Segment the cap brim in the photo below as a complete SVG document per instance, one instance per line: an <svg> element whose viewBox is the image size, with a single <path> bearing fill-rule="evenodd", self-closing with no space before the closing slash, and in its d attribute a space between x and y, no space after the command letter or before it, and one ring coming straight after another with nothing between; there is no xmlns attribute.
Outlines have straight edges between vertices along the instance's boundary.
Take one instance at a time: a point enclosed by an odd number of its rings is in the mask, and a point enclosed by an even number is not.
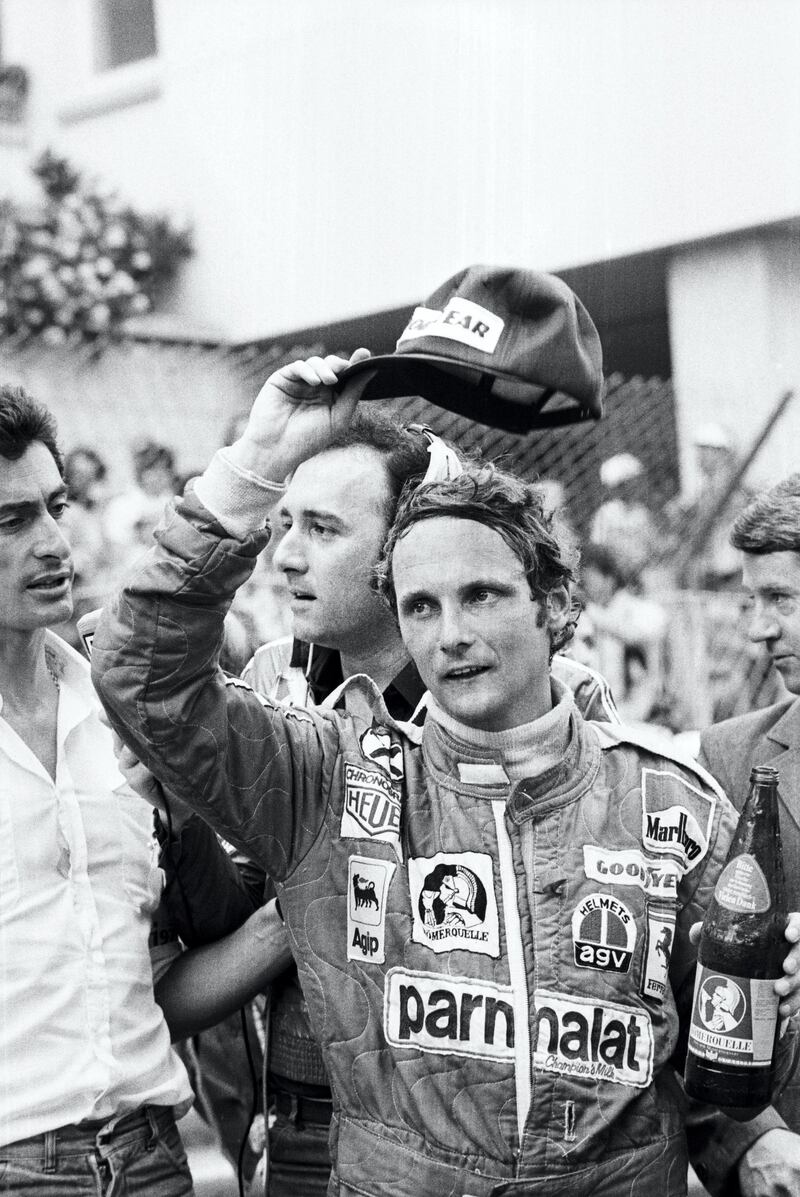
<svg viewBox="0 0 800 1197"><path fill-rule="evenodd" d="M358 362L344 370L338 379L337 390L356 388L359 402L419 395L447 410L463 415L474 421L512 432L522 433L540 428L549 428L600 418L602 410L592 411L571 397L506 381L506 393L501 393L504 382L501 376L436 355L406 353L379 356Z"/></svg>

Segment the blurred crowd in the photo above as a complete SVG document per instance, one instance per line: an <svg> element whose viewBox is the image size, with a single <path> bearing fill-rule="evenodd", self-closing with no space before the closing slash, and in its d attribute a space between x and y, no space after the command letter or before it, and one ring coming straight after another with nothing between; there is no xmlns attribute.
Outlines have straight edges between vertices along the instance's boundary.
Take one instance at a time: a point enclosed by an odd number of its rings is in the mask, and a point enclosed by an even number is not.
<svg viewBox="0 0 800 1197"><path fill-rule="evenodd" d="M581 547L580 585L575 598L582 608L570 654L601 673L610 684L623 720L676 734L775 701L778 683L763 652L740 635L737 557L726 532L752 493L741 481L738 454L729 432L719 424L699 426L693 437L696 483L693 491L659 506L652 497L660 492L643 461L628 451L605 458L600 467L601 495L586 537L580 538L572 527L563 484L554 478L539 479L547 503ZM77 647L76 619L100 606L152 542L152 533L169 499L181 490L194 471L179 472L173 447L148 437L130 447L130 485L120 486L97 447L77 444L66 455L66 473L71 503L66 519L75 560L75 614L60 632ZM240 591L228 616L225 668L238 674L259 645L290 634L291 624L283 578L273 566L274 538L249 582ZM692 623L703 622L695 631L710 667L709 689L698 712L698 693L675 683L692 637ZM231 444L241 430L241 416L227 427L222 444ZM736 656L720 647L736 644Z"/></svg>
<svg viewBox="0 0 800 1197"><path fill-rule="evenodd" d="M100 607L152 542L152 533L170 497L181 492L194 471L179 473L173 448L154 439L144 439L131 447L131 485L120 489L100 451L87 445L74 446L65 457L65 473L71 502L63 520L73 549L75 571L73 620L59 631L73 646L78 647L76 624L82 614ZM290 633L290 622L280 575L272 568L270 551L263 555L250 581L240 591L226 621L226 655L223 665L232 673L239 673L259 645ZM236 423L230 426L224 443L230 443L236 434Z"/></svg>

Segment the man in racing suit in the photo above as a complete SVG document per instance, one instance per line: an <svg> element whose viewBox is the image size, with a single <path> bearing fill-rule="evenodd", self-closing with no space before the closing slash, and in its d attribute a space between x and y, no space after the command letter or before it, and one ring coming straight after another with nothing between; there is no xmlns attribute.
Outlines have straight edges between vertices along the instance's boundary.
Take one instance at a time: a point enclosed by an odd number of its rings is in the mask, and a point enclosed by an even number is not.
<svg viewBox="0 0 800 1197"><path fill-rule="evenodd" d="M159 546L97 633L94 677L116 728L163 783L190 802L235 845L265 866L277 883L314 1028L335 1091L333 1192L370 1194L627 1193L650 1180L668 1194L685 1193L686 1160L678 1086L669 1063L678 1039L679 1003L695 957L687 927L701 916L730 843L735 816L707 776L584 723L566 690L549 677L550 650L569 626L568 570L533 491L496 475L440 484L459 517L436 520L437 548L423 542L421 560L400 542L392 587L401 589L400 627L435 701L422 732L393 720L370 679L355 676L344 685L345 715L277 707L218 673L215 660L225 609L267 538L259 528L271 483L292 468L291 453L264 452L265 430L292 423L298 443L313 438L320 411L281 410L281 399L312 381L325 390L345 363L330 358L267 383L239 447L219 456L159 533ZM453 605L449 578L456 577L471 615L510 602L514 619L499 622L476 659L460 656L476 637L449 622L436 649L413 626L440 602ZM536 545L530 562L495 529L495 509L510 486L506 530L523 519ZM777 982L785 1014L794 1011L795 977ZM545 546L551 571L542 575L535 558ZM656 949L670 931L671 958ZM406 593L421 575L428 590ZM453 666L437 673L437 652Z"/></svg>
<svg viewBox="0 0 800 1197"><path fill-rule="evenodd" d="M457 454L429 430L416 425L405 429L386 415L360 410L347 432L297 469L270 518L282 530L273 563L285 573L298 633L309 640L286 638L260 647L242 676L261 694L300 707L323 704L350 674L366 671L351 649L354 642L373 673L386 682L381 692L388 711L397 720L424 720L424 686L405 650L393 620L372 589L369 574L394 515L400 484L413 477L420 481L461 470ZM265 1087L274 1116L269 1133L269 1192L277 1197L302 1191L325 1194L329 1170L327 1142L332 1106L321 1054L313 1038L293 964L270 988ZM238 853L229 858L207 825L196 817L182 825L165 850L163 858L169 880L169 909L185 944L205 945L235 930L274 890L261 868ZM619 722L605 679L585 666L558 653L552 667L554 675L570 688L583 717ZM318 532L336 526L341 532L332 543ZM319 528L308 527L303 515L312 509ZM314 594L313 611L294 595ZM242 1073L239 1081L244 1094L250 1078Z"/></svg>

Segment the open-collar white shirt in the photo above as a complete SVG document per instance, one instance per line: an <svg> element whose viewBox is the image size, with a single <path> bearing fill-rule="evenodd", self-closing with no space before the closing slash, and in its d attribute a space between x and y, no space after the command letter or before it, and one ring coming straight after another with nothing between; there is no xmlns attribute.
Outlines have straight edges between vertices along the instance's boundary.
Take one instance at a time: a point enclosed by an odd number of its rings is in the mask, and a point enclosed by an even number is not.
<svg viewBox="0 0 800 1197"><path fill-rule="evenodd" d="M0 694L0 1145L87 1119L109 1119L148 1104L187 1108L192 1096L184 1066L171 1047L169 1031L153 995L153 971L180 948L162 923L153 935L163 883L149 806L131 791L116 765L110 730L99 721L100 706L91 685L87 661L49 631L46 646L59 676L56 780L51 778L39 760L4 719Z"/></svg>

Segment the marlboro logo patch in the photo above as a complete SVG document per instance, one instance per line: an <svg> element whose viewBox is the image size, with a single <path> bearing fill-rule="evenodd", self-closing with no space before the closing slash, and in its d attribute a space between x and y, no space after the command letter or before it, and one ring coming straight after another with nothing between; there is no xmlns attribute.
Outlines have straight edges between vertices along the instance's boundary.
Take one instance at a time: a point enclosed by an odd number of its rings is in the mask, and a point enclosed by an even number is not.
<svg viewBox="0 0 800 1197"><path fill-rule="evenodd" d="M437 337L460 342L487 354L494 354L505 322L493 313L469 300L453 297L442 311L420 307L416 308L412 317L397 344L423 337Z"/></svg>
<svg viewBox="0 0 800 1197"><path fill-rule="evenodd" d="M714 799L692 785L676 774L648 769L643 769L642 776L643 821L642 825L643 845L646 850L655 854L671 856L679 862L685 872L689 872L704 858L707 851L715 803ZM676 789L684 800L679 804L675 803Z"/></svg>
<svg viewBox="0 0 800 1197"><path fill-rule="evenodd" d="M342 838L363 838L367 837L385 842L398 842L399 836L401 803L399 795L384 773L365 769L347 762L344 767L345 771L345 794L341 825Z"/></svg>

